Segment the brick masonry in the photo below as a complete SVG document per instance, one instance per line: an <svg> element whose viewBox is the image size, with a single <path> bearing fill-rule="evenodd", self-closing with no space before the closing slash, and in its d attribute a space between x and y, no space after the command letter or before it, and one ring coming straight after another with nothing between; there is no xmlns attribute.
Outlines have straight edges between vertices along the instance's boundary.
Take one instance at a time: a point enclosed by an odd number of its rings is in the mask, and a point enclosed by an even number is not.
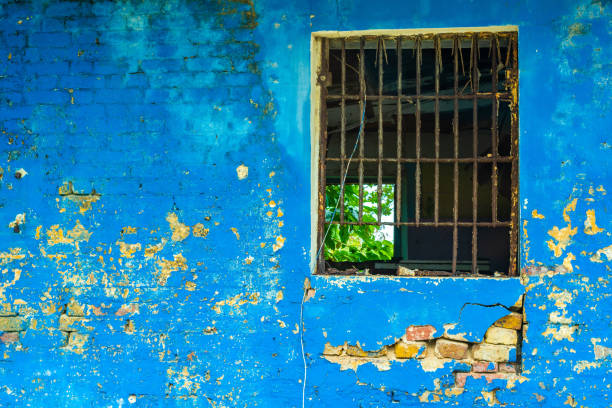
<svg viewBox="0 0 612 408"><path fill-rule="evenodd" d="M502 2L438 2L254 1L129 0L113 1L0 1L0 276L0 406L143 406L290 407L307 406L486 406L609 406L609 391L600 379L610 377L609 292L611 250L609 142L612 41L608 27L612 14L610 2L593 0ZM317 277L310 272L311 233L310 36L311 31L473 26L514 23L519 29L521 279ZM437 340L465 343L468 350L461 360L435 355ZM507 337L486 337L489 327L520 331L515 352ZM507 314L521 295L525 296L523 313ZM302 310L303 282L308 276L312 283ZM340 365L329 362L331 349Z"/></svg>

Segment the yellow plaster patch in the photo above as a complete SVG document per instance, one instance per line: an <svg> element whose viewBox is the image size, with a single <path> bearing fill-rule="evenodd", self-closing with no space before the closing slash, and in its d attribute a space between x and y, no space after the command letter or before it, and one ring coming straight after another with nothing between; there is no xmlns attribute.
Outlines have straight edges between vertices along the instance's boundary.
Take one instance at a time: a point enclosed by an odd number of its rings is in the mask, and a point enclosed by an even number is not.
<svg viewBox="0 0 612 408"><path fill-rule="evenodd" d="M240 240L240 234L238 232L237 228L233 227L230 228L232 232L233 232L236 237L237 240Z"/></svg>
<svg viewBox="0 0 612 408"><path fill-rule="evenodd" d="M216 302L213 306L212 309L219 314L221 313L221 306L229 306L233 307L238 310L240 306L248 303L254 305L258 303L260 294L258 292L248 293L244 293L238 294L228 299Z"/></svg>
<svg viewBox="0 0 612 408"><path fill-rule="evenodd" d="M601 255L605 255L607 261L612 261L612 245L608 246L600 249L596 251L594 255L590 257L590 261L597 263L602 263L604 262L601 257Z"/></svg>
<svg viewBox="0 0 612 408"><path fill-rule="evenodd" d="M166 239L162 238L160 243L154 245L150 245L145 248L144 255L146 258L150 258L163 249L167 241Z"/></svg>
<svg viewBox="0 0 612 408"><path fill-rule="evenodd" d="M594 235L603 231L604 231L604 229L597 226L596 223L595 211L592 209L590 209L586 211L586 217L587 217L584 223L584 233L590 235Z"/></svg>
<svg viewBox="0 0 612 408"><path fill-rule="evenodd" d="M137 228L129 226L127 226L122 229L122 234L130 235L131 234L136 234L137 232Z"/></svg>
<svg viewBox="0 0 612 408"><path fill-rule="evenodd" d="M248 167L243 164L242 164L236 168L237 176L239 180L242 180L248 177Z"/></svg>
<svg viewBox="0 0 612 408"><path fill-rule="evenodd" d="M8 252L1 252L0 255L0 265L5 265L9 263L17 260L21 260L25 258L25 254L21 253L22 249L20 248L10 248Z"/></svg>
<svg viewBox="0 0 612 408"><path fill-rule="evenodd" d="M556 226L555 226L547 233L557 241L556 243L552 240L547 241L547 244L550 250L554 252L555 257L560 257L565 249L569 244L572 238L577 232L577 227L572 228L571 223L566 226L560 229Z"/></svg>
<svg viewBox="0 0 612 408"><path fill-rule="evenodd" d="M170 277L171 273L180 270L187 270L186 258L183 257L182 254L176 254L173 261L165 259L162 259L157 262L158 265L161 269L158 274L157 279L159 285L163 286L167 283L167 279Z"/></svg>
<svg viewBox="0 0 612 408"><path fill-rule="evenodd" d="M204 227L204 224L200 223L196 223L192 228L192 233L194 237L197 237L206 238L209 232L209 229Z"/></svg>
<svg viewBox="0 0 612 408"><path fill-rule="evenodd" d="M67 236L72 239L76 242L83 241L88 241L92 234L91 232L90 232L82 226L79 220L77 220L75 225L72 229L67 231Z"/></svg>
<svg viewBox="0 0 612 408"><path fill-rule="evenodd" d="M537 209L533 209L531 214L532 218L537 219L543 219L546 217L543 215L538 213Z"/></svg>
<svg viewBox="0 0 612 408"><path fill-rule="evenodd" d="M188 237L190 233L190 227L178 221L178 216L174 213L168 213L166 217L166 221L168 222L172 232L171 240L176 241L182 241Z"/></svg>
<svg viewBox="0 0 612 408"><path fill-rule="evenodd" d="M573 272L573 267L571 263L572 261L576 259L574 255L570 252L569 251L563 261L563 265L568 271Z"/></svg>
<svg viewBox="0 0 612 408"><path fill-rule="evenodd" d="M119 256L126 258L133 258L133 254L137 251L141 250L141 245L140 243L132 244L128 244L124 242L120 241L115 242L119 247L119 248L121 255Z"/></svg>
<svg viewBox="0 0 612 408"><path fill-rule="evenodd" d="M64 236L64 231L57 225L52 225L46 232L47 238L47 243L51 246L59 244L71 244L75 241L70 238Z"/></svg>
<svg viewBox="0 0 612 408"><path fill-rule="evenodd" d="M577 328L577 326L563 325L557 327L549 327L541 334L546 337L551 336L555 341L567 340L573 342L574 340L573 335Z"/></svg>
<svg viewBox="0 0 612 408"><path fill-rule="evenodd" d="M283 247L286 240L286 238L281 235L280 235L276 238L276 242L273 245L273 251L275 252L279 250Z"/></svg>
<svg viewBox="0 0 612 408"><path fill-rule="evenodd" d="M40 240L41 237L42 225L39 225L36 229L35 238L36 240Z"/></svg>

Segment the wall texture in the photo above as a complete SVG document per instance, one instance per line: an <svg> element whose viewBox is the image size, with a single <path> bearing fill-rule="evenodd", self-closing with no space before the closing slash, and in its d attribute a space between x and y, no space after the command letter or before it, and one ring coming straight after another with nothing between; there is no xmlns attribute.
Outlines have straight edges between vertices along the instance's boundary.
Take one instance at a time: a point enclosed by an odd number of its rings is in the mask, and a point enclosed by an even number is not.
<svg viewBox="0 0 612 408"><path fill-rule="evenodd" d="M130 1L1 1L0 16L0 129L2 133L0 209L4 227L0 229L0 406L165 406L260 407L302 406L303 369L300 329L304 279L312 285L303 308L303 340L307 370L304 406L488 406L606 407L610 405L611 334L610 268L612 249L608 191L611 187L609 125L612 119L612 5L607 1L344 1ZM502 25L519 25L520 113L521 279L460 279L315 277L310 273L310 35L311 31ZM442 335L467 340L473 347L513 308L523 314L522 346L507 359L520 361L522 369L514 373L514 365L483 365L467 359L432 359L421 353ZM421 327L429 329L418 351L408 347Z"/></svg>

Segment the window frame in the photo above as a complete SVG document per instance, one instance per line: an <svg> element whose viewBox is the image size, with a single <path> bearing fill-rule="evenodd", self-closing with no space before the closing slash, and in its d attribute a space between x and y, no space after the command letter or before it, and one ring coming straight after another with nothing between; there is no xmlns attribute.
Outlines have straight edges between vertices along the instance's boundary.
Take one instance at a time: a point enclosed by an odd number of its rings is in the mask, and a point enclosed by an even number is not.
<svg viewBox="0 0 612 408"><path fill-rule="evenodd" d="M500 277L513 277L518 275L520 250L518 230L519 222L519 177L518 173L519 161L518 143L519 139L518 120L518 26L490 26L486 27L446 28L432 29L371 30L357 31L328 31L312 32L311 37L311 184L312 189L311 200L311 271L316 274L326 275L324 248L323 240L325 231L326 160L324 156L327 137L327 129L325 108L326 104L329 62L325 56L329 54L329 41L336 39L386 38L423 37L431 38L438 36L458 34L459 35L496 34L513 35L513 65L511 71L511 126L510 156L512 157L511 184L510 230L509 249L510 259L508 272ZM472 265L473 271L468 275L452 275L455 276L478 276L474 271L474 266L478 262L473 260ZM426 275L444 276L449 274L435 273L440 271L429 271ZM452 266L455 268L455 259Z"/></svg>

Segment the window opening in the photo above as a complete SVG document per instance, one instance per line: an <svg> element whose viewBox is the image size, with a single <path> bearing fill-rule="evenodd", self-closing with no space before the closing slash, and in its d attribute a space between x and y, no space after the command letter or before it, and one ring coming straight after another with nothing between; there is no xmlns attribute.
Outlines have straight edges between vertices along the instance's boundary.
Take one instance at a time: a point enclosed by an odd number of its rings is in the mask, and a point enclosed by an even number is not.
<svg viewBox="0 0 612 408"><path fill-rule="evenodd" d="M321 128L319 152L319 244L325 249L318 253L318 273L356 274L366 271L371 274L444 275L482 275L513 276L517 274L518 220L518 176L517 31L499 32L442 33L402 36L349 36L342 38L322 38L321 70L319 74Z"/></svg>

